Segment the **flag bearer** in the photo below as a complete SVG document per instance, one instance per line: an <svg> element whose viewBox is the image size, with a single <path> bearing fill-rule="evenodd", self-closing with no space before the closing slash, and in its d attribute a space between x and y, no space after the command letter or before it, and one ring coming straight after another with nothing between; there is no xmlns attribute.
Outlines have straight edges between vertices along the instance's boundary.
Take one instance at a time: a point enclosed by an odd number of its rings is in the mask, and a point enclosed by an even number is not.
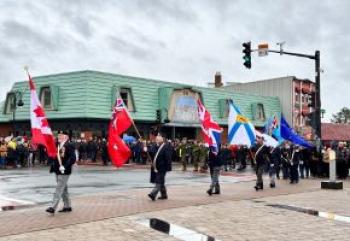
<svg viewBox="0 0 350 241"><path fill-rule="evenodd" d="M263 175L264 169L270 154L269 149L268 147L264 145L263 141L264 141L263 137L261 137L257 136L257 146L256 144L257 151L255 152L256 172L257 178L256 185L254 188L257 190L255 191L262 190L263 190Z"/></svg>
<svg viewBox="0 0 350 241"><path fill-rule="evenodd" d="M45 210L50 213L54 214L58 206L61 197L64 203L63 209L58 212L72 212L71 204L68 191L68 180L72 171L72 167L76 161L75 148L73 144L69 142L69 138L66 132L62 134L59 134L58 140L59 140L58 150L57 157L54 161L50 169L50 173L54 172L56 175L57 186L53 197L52 206Z"/></svg>
<svg viewBox="0 0 350 241"><path fill-rule="evenodd" d="M220 186L219 182L220 172L223 164L220 153L218 154L213 152L212 147L210 147L209 150L209 162L208 162L210 170L211 180L211 184L209 190L207 190L208 195L216 194L220 194Z"/></svg>

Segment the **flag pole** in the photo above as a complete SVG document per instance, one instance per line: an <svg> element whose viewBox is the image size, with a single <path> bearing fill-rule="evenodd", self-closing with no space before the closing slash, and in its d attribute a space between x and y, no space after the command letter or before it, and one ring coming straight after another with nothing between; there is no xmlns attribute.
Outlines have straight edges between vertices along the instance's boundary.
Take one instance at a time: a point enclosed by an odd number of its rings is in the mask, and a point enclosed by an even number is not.
<svg viewBox="0 0 350 241"><path fill-rule="evenodd" d="M142 138L136 125L133 119L131 117L133 127L135 130L139 138L139 140ZM146 151L148 160L151 164L153 162L151 157L148 151L147 144L146 146Z"/></svg>

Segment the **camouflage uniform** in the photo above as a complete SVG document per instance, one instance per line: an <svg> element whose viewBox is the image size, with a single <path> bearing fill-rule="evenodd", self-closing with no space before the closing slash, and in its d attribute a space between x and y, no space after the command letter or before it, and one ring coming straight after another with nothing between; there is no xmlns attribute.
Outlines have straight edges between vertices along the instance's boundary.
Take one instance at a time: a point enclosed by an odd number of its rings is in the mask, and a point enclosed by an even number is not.
<svg viewBox="0 0 350 241"><path fill-rule="evenodd" d="M208 148L203 145L200 145L199 150L199 157L200 171L202 172L206 172L208 168L207 164L208 152Z"/></svg>
<svg viewBox="0 0 350 241"><path fill-rule="evenodd" d="M183 170L186 170L187 168L187 164L191 163L192 159L192 154L193 144L191 143L187 143L185 146L184 156L183 165Z"/></svg>
<svg viewBox="0 0 350 241"><path fill-rule="evenodd" d="M198 171L199 164L200 158L199 160L200 156L200 147L199 145L195 143L193 146L192 151L192 162L193 160L194 170L192 171Z"/></svg>
<svg viewBox="0 0 350 241"><path fill-rule="evenodd" d="M186 157L185 153L186 145L185 143L181 143L178 148L178 155L181 161L182 165L182 170L185 171L186 171L187 168Z"/></svg>

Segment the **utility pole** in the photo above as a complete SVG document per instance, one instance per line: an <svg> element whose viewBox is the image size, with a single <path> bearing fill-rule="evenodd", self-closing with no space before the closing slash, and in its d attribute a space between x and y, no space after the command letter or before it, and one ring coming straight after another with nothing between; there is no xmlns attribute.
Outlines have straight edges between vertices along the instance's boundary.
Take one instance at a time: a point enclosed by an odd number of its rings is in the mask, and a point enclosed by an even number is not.
<svg viewBox="0 0 350 241"><path fill-rule="evenodd" d="M315 80L315 92L316 96L315 111L315 115L316 121L315 119L316 129L316 134L321 140L321 99L320 92L321 94L320 83L320 51L316 50L315 53L315 75L316 73Z"/></svg>
<svg viewBox="0 0 350 241"><path fill-rule="evenodd" d="M277 53L281 55L283 54L286 55L291 55L293 56L307 58L315 60L315 107L314 105L315 111L314 119L315 127L315 132L318 138L322 139L321 138L321 110L320 83L320 51L318 50L315 51L315 55L311 55L298 53L288 52L284 51L281 46L281 48L278 52L278 50L271 50L269 49L265 51L272 53Z"/></svg>

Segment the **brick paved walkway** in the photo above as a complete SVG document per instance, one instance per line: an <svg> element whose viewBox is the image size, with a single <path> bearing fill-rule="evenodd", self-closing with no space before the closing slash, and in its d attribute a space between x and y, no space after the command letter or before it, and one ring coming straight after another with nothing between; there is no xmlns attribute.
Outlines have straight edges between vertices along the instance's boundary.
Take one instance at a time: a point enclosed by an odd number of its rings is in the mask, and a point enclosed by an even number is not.
<svg viewBox="0 0 350 241"><path fill-rule="evenodd" d="M137 221L146 218L156 218L209 235L221 240L243 240L247 241L254 240L262 241L267 240L289 241L300 240L350 240L350 224L329 220L307 214L269 207L266 203L280 203L318 207L333 211L336 210L338 215L350 214L350 205L344 205L340 207L338 202L341 198L341 204L350 204L350 182L345 183L347 189L340 191L327 191L318 189L319 181L304 181L302 185L292 185L280 184L280 190L269 190L257 193L251 190L243 193L246 188L250 187L251 183L232 184L223 188L227 192L234 192L220 197L208 198L204 196L195 202L202 202L204 205L194 205L169 209L165 208L168 202L145 202L141 205L148 207L148 211L158 209L158 211L142 212L128 216L109 218L91 222L76 224L72 224L78 220L76 216L88 213L92 216L98 210L105 208L107 206L100 205L100 201L90 206L97 206L96 211L86 210L82 211L79 207L72 214L60 215L49 217L42 212L42 207L35 210L23 210L6 213L14 217L21 215L23 220L28 219L30 214L36 217L31 217L31 221L41 225L50 221L53 228L44 230L27 232L22 234L0 237L0 241L25 241L70 240L78 241L109 240L178 240L167 235L140 225ZM119 215L124 207L119 205L123 200L132 205L130 199L117 198L115 206L119 207ZM183 197L189 204L191 199L195 199L203 192L196 189L191 197ZM24 227L19 216L14 224L17 229ZM181 188L172 190L173 194L178 194ZM282 190L289 188L290 195ZM175 197L168 201L173 202L179 199ZM3 216L1 216L1 225L4 225ZM95 197L86 200L100 200ZM58 227L64 223L66 227ZM189 190L183 190L187 195ZM35 220L41 218L41 223ZM75 221L68 221L75 218ZM24 226L29 224L24 222Z"/></svg>
<svg viewBox="0 0 350 241"><path fill-rule="evenodd" d="M73 224L84 223L116 217L131 215L139 213L149 212L181 207L193 206L219 203L224 201L233 200L254 199L279 195L296 193L319 190L320 184L320 180L304 180L298 185L291 185L286 181L279 181L276 189L272 189L268 188L262 192L256 192L253 190L254 182L247 182L223 185L223 194L219 196L209 197L205 193L207 186L184 187L180 186L174 186L169 189L169 200L153 202L148 199L145 195L150 191L146 189L133 190L132 192L108 193L76 197L73 201L73 205L74 211L69 214L56 214L53 218L44 212L45 207L41 206L29 209L10 211L0 213L0 236L10 235L31 232L31 231L62 227ZM344 184L350 187L350 183Z"/></svg>

